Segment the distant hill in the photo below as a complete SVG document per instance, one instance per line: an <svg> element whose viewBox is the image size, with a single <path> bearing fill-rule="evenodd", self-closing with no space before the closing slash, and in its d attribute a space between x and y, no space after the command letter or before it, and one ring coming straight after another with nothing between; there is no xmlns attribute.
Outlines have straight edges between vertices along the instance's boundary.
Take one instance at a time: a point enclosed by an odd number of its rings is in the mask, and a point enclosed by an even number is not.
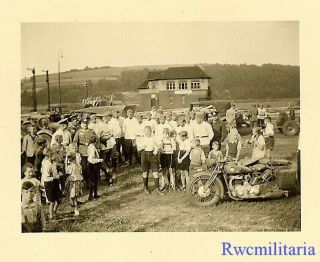
<svg viewBox="0 0 320 262"><path fill-rule="evenodd" d="M300 94L300 68L297 66L293 66L270 64L265 64L261 66L241 64L242 65L216 64L200 64L212 78L210 81L211 93L213 99L261 99L284 98L299 98ZM89 94L96 96L110 95L111 93L124 92L136 92L140 84L145 80L147 73L151 70L161 70L175 66L186 66L184 65L153 65L149 66L115 67L86 68L82 70L74 69L60 74L61 80L62 101L65 103L75 103L79 102L86 97L86 90L83 86L86 79L89 84ZM21 102L23 106L28 106L32 104L31 97L32 79L21 79ZM37 99L39 105L47 103L47 89L44 75L36 75L37 89ZM58 74L50 74L50 86L51 102L56 104L59 100L58 95ZM115 99L120 99L127 100L125 93L117 93Z"/></svg>

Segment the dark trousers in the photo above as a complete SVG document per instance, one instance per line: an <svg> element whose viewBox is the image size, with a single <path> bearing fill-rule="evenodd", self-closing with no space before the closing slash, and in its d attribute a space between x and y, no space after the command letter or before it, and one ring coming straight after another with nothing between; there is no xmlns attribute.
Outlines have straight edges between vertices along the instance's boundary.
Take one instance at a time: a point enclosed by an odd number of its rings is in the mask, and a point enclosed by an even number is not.
<svg viewBox="0 0 320 262"><path fill-rule="evenodd" d="M100 163L93 164L89 163L88 162L89 180L89 191L90 189L89 196L91 197L95 197L98 195L97 191L98 187L98 183L100 175Z"/></svg>
<svg viewBox="0 0 320 262"><path fill-rule="evenodd" d="M129 163L132 167L133 157L134 156L137 163L139 163L139 159L136 146L134 146L134 140L130 139L125 139L124 142L124 148L126 153L125 156L127 157L126 160L127 161L129 161Z"/></svg>
<svg viewBox="0 0 320 262"><path fill-rule="evenodd" d="M108 182L109 183L111 181L112 177L110 169L111 165L114 169L116 166L116 160L112 155L112 150L114 149L105 149L107 150L102 150L100 151L100 155L103 160L100 167L103 172L105 173L106 179Z"/></svg>
<svg viewBox="0 0 320 262"><path fill-rule="evenodd" d="M33 165L34 165L35 161L35 156L29 157L27 155L25 162L25 163L29 163Z"/></svg>
<svg viewBox="0 0 320 262"><path fill-rule="evenodd" d="M82 156L81 154L81 159L82 173L84 180L87 185L89 184L89 179L88 164L87 156Z"/></svg>
<svg viewBox="0 0 320 262"><path fill-rule="evenodd" d="M125 153L124 146L124 137L122 137L114 139L116 140L116 149L118 153L118 161L119 163L123 163L123 156L125 160L127 159L125 155L126 151Z"/></svg>

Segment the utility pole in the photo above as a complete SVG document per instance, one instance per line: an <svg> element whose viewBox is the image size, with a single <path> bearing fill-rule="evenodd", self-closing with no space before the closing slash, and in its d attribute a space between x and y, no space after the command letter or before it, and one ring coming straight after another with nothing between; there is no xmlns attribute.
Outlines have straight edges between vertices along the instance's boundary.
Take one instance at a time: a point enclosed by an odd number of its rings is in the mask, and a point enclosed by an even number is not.
<svg viewBox="0 0 320 262"><path fill-rule="evenodd" d="M37 110L37 104L36 89L36 81L35 72L35 68L28 68L26 69L32 71L33 77L33 85L32 92L33 108L33 112L36 112Z"/></svg>
<svg viewBox="0 0 320 262"><path fill-rule="evenodd" d="M59 104L61 107L61 92L60 77L60 58L63 58L63 55L62 50L59 50L58 53L58 82L59 98Z"/></svg>
<svg viewBox="0 0 320 262"><path fill-rule="evenodd" d="M46 72L46 80L47 86L48 100L48 110L50 113L50 96L49 81L49 71L47 70L43 70L41 71Z"/></svg>
<svg viewBox="0 0 320 262"><path fill-rule="evenodd" d="M85 79L84 86L86 89L86 96L88 99L89 96L88 83L87 79L86 81Z"/></svg>

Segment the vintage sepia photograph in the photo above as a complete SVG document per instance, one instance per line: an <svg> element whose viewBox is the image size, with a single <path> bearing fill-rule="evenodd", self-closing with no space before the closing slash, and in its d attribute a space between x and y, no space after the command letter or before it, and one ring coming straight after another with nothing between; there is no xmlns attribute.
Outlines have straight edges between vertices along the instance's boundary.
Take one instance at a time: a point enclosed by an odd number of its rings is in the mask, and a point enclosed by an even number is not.
<svg viewBox="0 0 320 262"><path fill-rule="evenodd" d="M21 190L21 233L50 232L271 232L301 231L300 164L299 136L300 130L300 90L299 21L222 21L196 22L21 23L21 137L21 183L17 185Z"/></svg>

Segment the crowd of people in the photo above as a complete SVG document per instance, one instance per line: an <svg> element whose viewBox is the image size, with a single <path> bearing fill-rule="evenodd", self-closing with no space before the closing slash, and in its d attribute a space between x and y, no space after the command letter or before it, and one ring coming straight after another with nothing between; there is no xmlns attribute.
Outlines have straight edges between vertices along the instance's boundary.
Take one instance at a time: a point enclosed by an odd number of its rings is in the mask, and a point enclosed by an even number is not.
<svg viewBox="0 0 320 262"><path fill-rule="evenodd" d="M126 117L120 116L120 112L116 111L105 114L85 115L79 119L73 117L59 121L59 127L52 135L50 143L37 134L36 129L33 125L29 126L27 135L23 137L21 156L23 156L22 179L22 232L38 232L43 230L45 219L41 204L42 197L49 205L49 221L58 217L57 211L62 197L66 197L74 210L74 215L79 216L79 198L83 193L83 187L88 187L88 201L99 198L98 187L101 176L106 178L107 186L112 187L119 167L124 168L141 167L145 195L150 195L149 182L149 173L153 175L156 194L160 195L172 190L185 191L193 174L201 170L209 168L215 163L226 160L238 162L240 158L243 141L237 129L236 120L236 108L233 104L226 112L226 122L222 121L218 111L214 112L209 123L203 111L196 112L192 111L180 115L153 110L145 113L134 113L130 108L126 113ZM264 108L253 105L248 117L252 127L252 136L249 144L253 144L252 157L257 158L271 157L271 152L274 145L274 128ZM221 149L223 141L226 147Z"/></svg>

